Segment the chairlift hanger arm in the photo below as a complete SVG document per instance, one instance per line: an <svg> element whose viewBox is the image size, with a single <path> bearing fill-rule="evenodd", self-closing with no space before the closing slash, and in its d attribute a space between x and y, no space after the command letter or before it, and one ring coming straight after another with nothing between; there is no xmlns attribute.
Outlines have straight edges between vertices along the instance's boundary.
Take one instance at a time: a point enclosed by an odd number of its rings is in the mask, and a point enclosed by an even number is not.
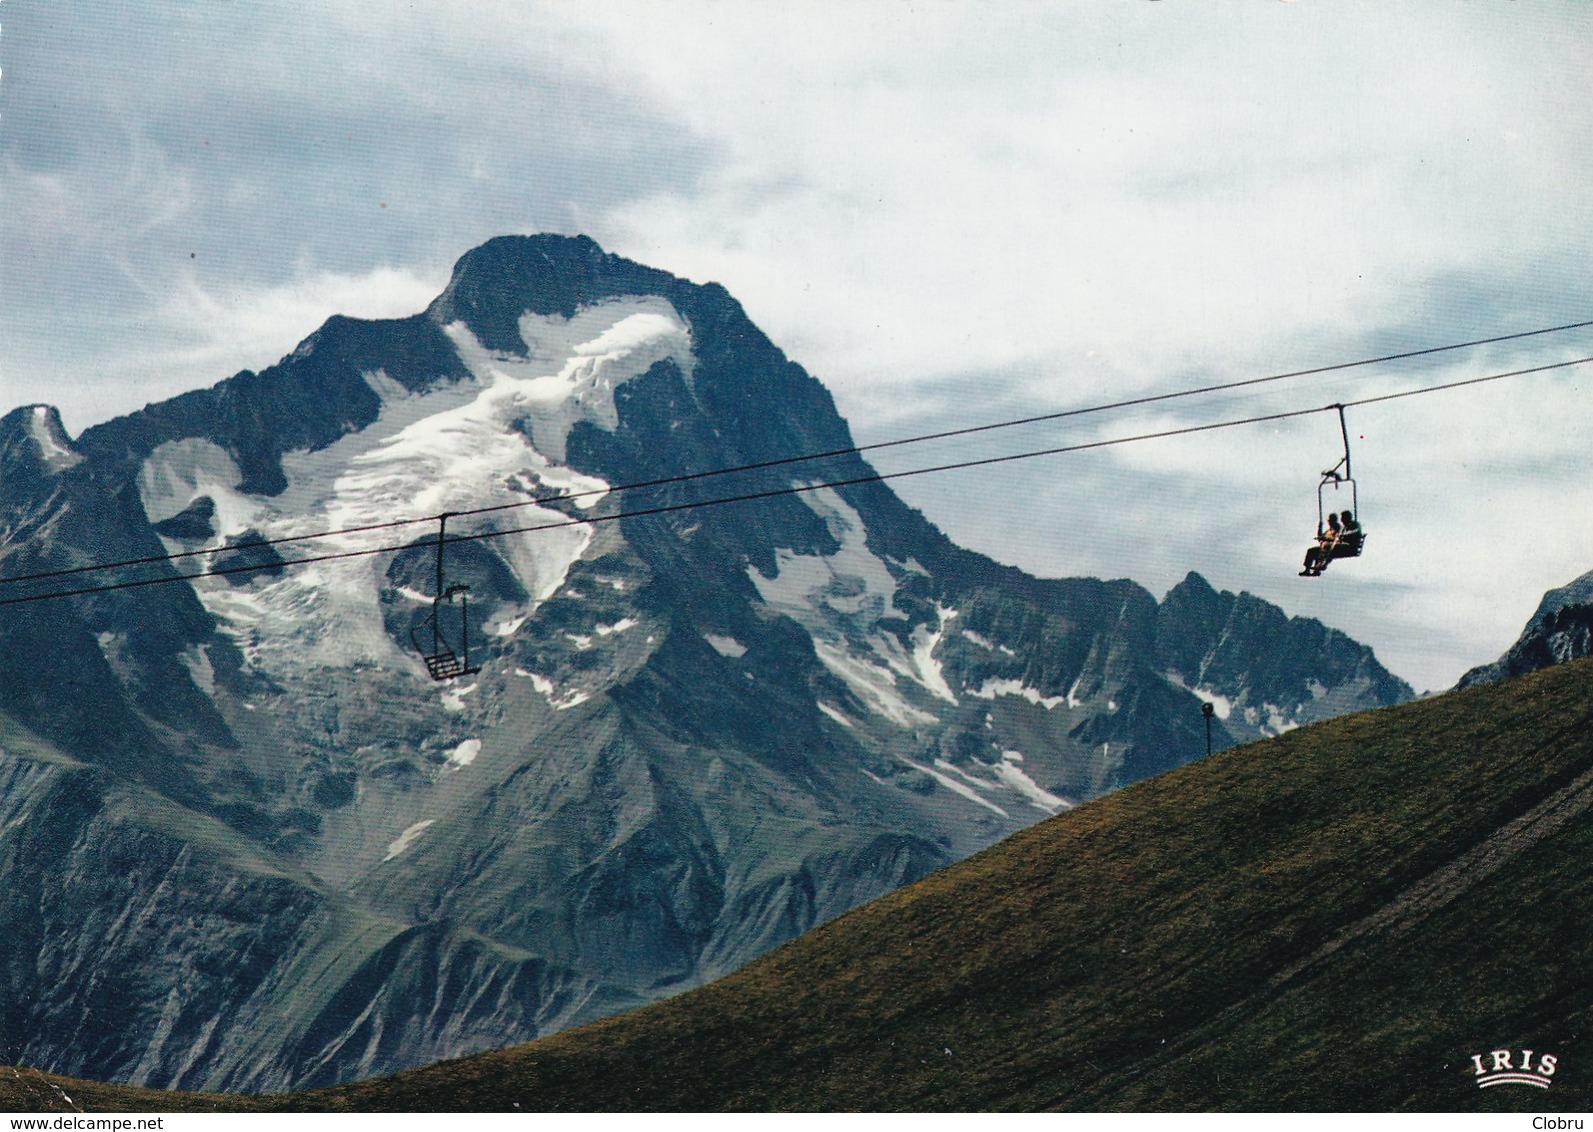
<svg viewBox="0 0 1593 1132"><path fill-rule="evenodd" d="M436 681L450 680L480 671L480 665L471 665L469 655L469 632L468 585L461 583L448 584L445 579L443 560L447 520L452 513L446 512L439 516L439 531L436 543L436 585L431 612L419 628L429 622L431 629L431 646L429 650L423 645L415 629L411 629L411 640L425 663L429 675ZM451 606L456 595L460 600L460 647L457 653L443 632L441 621L444 607Z"/></svg>
<svg viewBox="0 0 1593 1132"><path fill-rule="evenodd" d="M1344 410L1345 406L1340 402L1326 407L1336 410L1338 414L1343 445L1343 456L1333 467L1322 472L1323 482L1347 480L1353 480L1350 448ZM1344 471L1340 474L1341 467Z"/></svg>
<svg viewBox="0 0 1593 1132"><path fill-rule="evenodd" d="M446 535L446 523L450 513L444 512L439 517L439 532L437 541L436 572L435 602L443 601L444 587L443 552Z"/></svg>

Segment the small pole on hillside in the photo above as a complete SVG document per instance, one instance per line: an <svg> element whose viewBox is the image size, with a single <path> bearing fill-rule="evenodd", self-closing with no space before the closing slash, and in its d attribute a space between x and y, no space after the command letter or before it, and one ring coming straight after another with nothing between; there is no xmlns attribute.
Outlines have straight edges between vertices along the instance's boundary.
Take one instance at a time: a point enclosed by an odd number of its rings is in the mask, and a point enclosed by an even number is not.
<svg viewBox="0 0 1593 1132"><path fill-rule="evenodd" d="M1202 713L1205 719L1206 756L1210 756L1212 752L1212 720L1214 713L1214 704L1205 701L1202 705Z"/></svg>

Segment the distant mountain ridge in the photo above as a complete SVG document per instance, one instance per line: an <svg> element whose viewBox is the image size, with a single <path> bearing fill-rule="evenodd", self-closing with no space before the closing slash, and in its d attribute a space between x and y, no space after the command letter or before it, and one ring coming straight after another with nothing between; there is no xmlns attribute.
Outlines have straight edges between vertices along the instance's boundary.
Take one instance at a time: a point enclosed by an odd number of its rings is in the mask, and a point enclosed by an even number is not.
<svg viewBox="0 0 1593 1132"><path fill-rule="evenodd" d="M621 492L618 487L852 447L829 393L761 334L729 294L609 255L587 238L498 238L462 257L446 290L423 314L392 321L330 320L283 361L67 437L52 409L27 405L0 418L0 578L181 553L182 560L5 586L22 595L248 564L263 570L9 606L0 635L0 903L0 1061L164 1087L261 1090L331 1083L524 1040L719 976L795 935L1068 806L1193 759L1205 750L1200 700L1216 705L1218 746L1412 694L1345 635L1189 576L1160 602L1134 582L1035 578L958 547L880 483L814 487L870 474L857 454ZM455 513L448 550L448 579L467 583L479 676L442 686L429 681L409 641L431 607L435 525L344 531ZM796 487L801 494L627 517L618 514ZM284 559L371 551L297 567ZM86 1044L109 1010L117 1025Z"/></svg>

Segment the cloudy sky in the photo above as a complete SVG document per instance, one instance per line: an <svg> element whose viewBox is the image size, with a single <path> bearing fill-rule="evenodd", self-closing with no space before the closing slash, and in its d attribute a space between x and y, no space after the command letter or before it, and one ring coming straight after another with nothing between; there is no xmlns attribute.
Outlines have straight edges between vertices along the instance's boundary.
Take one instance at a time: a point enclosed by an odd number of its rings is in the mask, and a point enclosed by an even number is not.
<svg viewBox="0 0 1593 1132"><path fill-rule="evenodd" d="M334 312L370 317L413 314L442 288L454 258L490 236L516 232L587 233L614 251L698 281L722 281L780 346L828 385L863 441L1593 319L1593 213L1586 196L1593 159L1593 10L1582 0L1277 0L557 0L75 0L0 0L0 409L40 400L60 406L71 431L278 358ZM1588 473L1590 366L1352 410L1350 424L1370 549L1316 582L1294 575L1315 523L1315 474L1339 458L1337 423L1330 415L900 483L899 491L961 542L1041 574L1131 577L1159 594L1191 570L1347 630L1419 689L1443 687L1508 646L1545 591L1593 568L1593 476ZM1593 332L1581 331L1004 436L990 442L881 456L886 469L1361 398L1390 390L1593 355Z"/></svg>

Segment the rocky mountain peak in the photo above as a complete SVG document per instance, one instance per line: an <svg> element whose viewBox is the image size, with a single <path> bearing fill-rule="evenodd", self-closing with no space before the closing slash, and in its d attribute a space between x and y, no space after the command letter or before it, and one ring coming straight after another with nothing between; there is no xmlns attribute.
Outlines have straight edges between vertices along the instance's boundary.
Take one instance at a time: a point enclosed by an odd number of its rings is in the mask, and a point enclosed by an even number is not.
<svg viewBox="0 0 1593 1132"><path fill-rule="evenodd" d="M1193 571L1167 593L1157 613L1155 655L1165 675L1217 706L1217 713L1235 739L1274 734L1291 727L1341 713L1362 697L1390 703L1411 699L1414 690L1380 666L1371 650L1315 619L1294 617L1248 592L1218 591Z"/></svg>
<svg viewBox="0 0 1593 1132"><path fill-rule="evenodd" d="M17 408L0 418L0 475L52 474L74 466L82 460L66 431L57 409L50 405L36 404Z"/></svg>
<svg viewBox="0 0 1593 1132"><path fill-rule="evenodd" d="M588 236L538 235L497 237L460 257L447 287L426 313L440 325L462 320L484 347L497 352L524 355L528 348L517 325L526 313L570 319L581 307L627 295L667 294L676 277L607 253Z"/></svg>
<svg viewBox="0 0 1593 1132"><path fill-rule="evenodd" d="M7 452L81 462L25 498L0 481L0 525L28 570L180 554L112 575L163 584L39 602L0 625L0 910L0 963L23 1010L0 1013L0 1046L43 1068L160 1085L269 1089L378 1073L529 1037L713 978L816 924L1067 807L1202 755L1201 699L1218 704L1218 746L1409 695L1346 636L1190 575L1161 602L1130 580L1038 579L956 546L880 482L820 486L869 474L857 453L726 476L676 478L849 447L850 433L824 386L771 343L726 291L612 256L585 237L515 236L491 241L462 257L447 290L422 315L392 320L331 319L285 359L90 429L72 446L35 406L6 417ZM472 647L469 679L432 682L416 649L435 616ZM435 515L450 514L445 582L469 585L469 606L438 603ZM114 1037L84 1050L101 999L119 1003ZM8 718L37 739L11 743Z"/></svg>

